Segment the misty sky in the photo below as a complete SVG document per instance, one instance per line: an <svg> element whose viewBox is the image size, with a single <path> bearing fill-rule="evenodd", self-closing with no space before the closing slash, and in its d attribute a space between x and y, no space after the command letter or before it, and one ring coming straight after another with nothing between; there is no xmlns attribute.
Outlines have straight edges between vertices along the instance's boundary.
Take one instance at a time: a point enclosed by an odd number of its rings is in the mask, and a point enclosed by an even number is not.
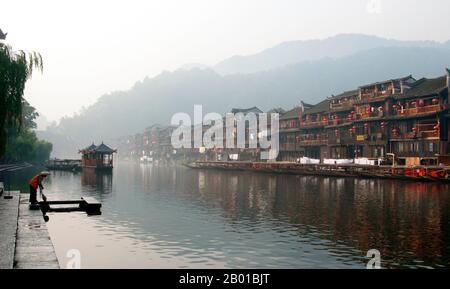
<svg viewBox="0 0 450 289"><path fill-rule="evenodd" d="M44 115L51 120L56 120L65 115L69 115L93 103L100 95L116 90L125 90L146 76L152 77L164 70L173 70L185 64L196 63L212 65L230 56L252 54L285 41L324 38L341 33L361 33L405 40L426 40L445 41L450 39L450 0L379 0L381 11L377 11L376 4L367 9L368 2L378 0L316 0L312 1L290 0L211 0L81 1L46 1L3 0L0 6L0 28L9 33L7 40L15 49L36 50L44 57L44 75L36 74L28 84L25 97Z"/></svg>

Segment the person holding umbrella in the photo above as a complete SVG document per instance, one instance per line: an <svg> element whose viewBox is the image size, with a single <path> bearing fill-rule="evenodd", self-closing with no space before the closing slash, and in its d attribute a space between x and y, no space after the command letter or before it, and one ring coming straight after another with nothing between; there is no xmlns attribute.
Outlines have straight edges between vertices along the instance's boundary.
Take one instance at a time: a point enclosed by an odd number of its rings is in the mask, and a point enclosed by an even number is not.
<svg viewBox="0 0 450 289"><path fill-rule="evenodd" d="M37 189L39 188L41 192L44 188L42 184L43 180L51 173L44 171L40 173L31 178L29 182L30 192L30 201L31 205L34 205L38 203L37 200ZM43 198L45 202L46 198L44 194Z"/></svg>

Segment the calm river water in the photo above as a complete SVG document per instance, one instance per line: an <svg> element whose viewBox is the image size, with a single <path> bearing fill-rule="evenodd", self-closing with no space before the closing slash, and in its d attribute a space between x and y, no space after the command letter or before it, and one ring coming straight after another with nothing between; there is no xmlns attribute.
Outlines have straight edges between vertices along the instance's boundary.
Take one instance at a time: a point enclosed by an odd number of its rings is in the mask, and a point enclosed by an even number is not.
<svg viewBox="0 0 450 289"><path fill-rule="evenodd" d="M81 251L81 268L364 268L369 259L365 255L370 248L380 250L383 268L450 267L450 186L445 184L402 182L404 181L291 176L248 173L192 170L184 167L160 167L148 165L117 163L112 175L89 173L54 172L45 182L45 193L49 199L67 199L92 196L103 202L102 215L89 217L81 212L49 214L48 228L61 265L64 269L69 259L66 254L71 248ZM22 183L34 172L23 170L10 178L17 184Z"/></svg>

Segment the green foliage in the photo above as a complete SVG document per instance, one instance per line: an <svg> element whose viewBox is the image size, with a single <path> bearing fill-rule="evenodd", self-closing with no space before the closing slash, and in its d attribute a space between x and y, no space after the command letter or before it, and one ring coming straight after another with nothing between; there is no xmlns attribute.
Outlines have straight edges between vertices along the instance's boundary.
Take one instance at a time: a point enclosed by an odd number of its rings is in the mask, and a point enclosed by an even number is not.
<svg viewBox="0 0 450 289"><path fill-rule="evenodd" d="M7 45L0 43L0 158L5 152L7 143L10 136L11 129L18 131L21 129L24 119L22 115L23 101L23 94L26 82L31 76L34 69L43 70L42 56L35 52L27 52L21 51L15 52Z"/></svg>
<svg viewBox="0 0 450 289"><path fill-rule="evenodd" d="M34 130L36 127L35 119L39 116L34 107L30 106L26 101L22 101L22 116L20 121L21 125L21 130L17 130L13 125L7 127L8 142L7 142L5 150L4 159L10 161L29 161L42 162L49 159L52 148L52 144L38 139Z"/></svg>

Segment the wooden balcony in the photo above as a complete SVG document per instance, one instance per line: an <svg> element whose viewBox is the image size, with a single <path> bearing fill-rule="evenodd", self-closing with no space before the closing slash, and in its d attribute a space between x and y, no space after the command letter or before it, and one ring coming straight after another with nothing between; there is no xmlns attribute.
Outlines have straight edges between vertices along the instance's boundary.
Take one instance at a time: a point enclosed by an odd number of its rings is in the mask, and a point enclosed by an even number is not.
<svg viewBox="0 0 450 289"><path fill-rule="evenodd" d="M297 126L282 126L278 129L280 129L280 131L284 132L295 131L299 129L299 127Z"/></svg>
<svg viewBox="0 0 450 289"><path fill-rule="evenodd" d="M411 108L407 109L399 110L396 112L396 115L401 116L407 116L424 114L436 112L438 112L442 109L441 108L439 104L437 105L431 105L420 107Z"/></svg>
<svg viewBox="0 0 450 289"><path fill-rule="evenodd" d="M439 139L440 137L439 132L434 130L432 131L423 131L419 133L419 137L423 138L424 139Z"/></svg>
<svg viewBox="0 0 450 289"><path fill-rule="evenodd" d="M382 133L374 133L372 134L367 134L353 136L357 142L375 142L384 141L387 139L385 135Z"/></svg>
<svg viewBox="0 0 450 289"><path fill-rule="evenodd" d="M331 103L331 105L330 105L332 110L337 110L351 108L353 107L353 103L349 102L344 102L346 103Z"/></svg>
<svg viewBox="0 0 450 289"><path fill-rule="evenodd" d="M335 126L343 124L346 124L351 123L345 118L341 119L334 119L329 121L328 124L330 126Z"/></svg>
<svg viewBox="0 0 450 289"><path fill-rule="evenodd" d="M292 143L281 143L280 146L280 150L283 151L296 151L296 144Z"/></svg>
<svg viewBox="0 0 450 289"><path fill-rule="evenodd" d="M354 138L349 136L341 136L339 137L330 137L328 140L328 144L331 145L338 145L343 144L341 145L353 143L354 142Z"/></svg>
<svg viewBox="0 0 450 289"><path fill-rule="evenodd" d="M357 119L366 119L375 118L379 118L384 116L384 113L382 112L371 112L367 113L357 114Z"/></svg>
<svg viewBox="0 0 450 289"><path fill-rule="evenodd" d="M361 96L361 101L382 101L387 97L393 93L392 89L387 89L389 90L374 92L366 93L362 93Z"/></svg>
<svg viewBox="0 0 450 289"><path fill-rule="evenodd" d="M307 121L309 122L301 122L300 125L301 128L311 128L327 126L329 123L329 121L325 121L315 122Z"/></svg>
<svg viewBox="0 0 450 289"><path fill-rule="evenodd" d="M431 130L433 131L420 131L416 134L412 132L410 133L406 133L399 135L396 137L390 137L393 139L403 139L407 140L412 139L439 139L440 137L439 132L437 131Z"/></svg>
<svg viewBox="0 0 450 289"><path fill-rule="evenodd" d="M306 146L323 145L327 145L328 143L328 139L316 139L314 140L302 140L297 143L301 146Z"/></svg>

